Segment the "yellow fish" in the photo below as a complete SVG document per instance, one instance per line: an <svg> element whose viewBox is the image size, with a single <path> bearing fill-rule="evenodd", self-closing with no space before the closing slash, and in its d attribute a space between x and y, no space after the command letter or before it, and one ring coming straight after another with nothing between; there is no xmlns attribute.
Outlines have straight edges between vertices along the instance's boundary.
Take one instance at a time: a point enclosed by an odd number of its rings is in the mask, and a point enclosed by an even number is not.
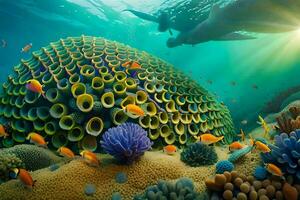
<svg viewBox="0 0 300 200"><path fill-rule="evenodd" d="M264 133L263 137L266 138L270 131L270 129L268 125L263 118L259 115L259 117L258 115L259 121L257 123L261 125L264 130Z"/></svg>
<svg viewBox="0 0 300 200"><path fill-rule="evenodd" d="M276 176L282 177L283 175L283 174L280 168L277 166L271 163L266 163L265 166L268 172Z"/></svg>
<svg viewBox="0 0 300 200"><path fill-rule="evenodd" d="M24 48L23 46L21 53L25 52L26 54L32 47L32 43L29 43L31 44L27 44Z"/></svg>
<svg viewBox="0 0 300 200"><path fill-rule="evenodd" d="M26 88L31 91L35 93L39 93L42 94L42 95L45 99L45 92L43 90L43 85L41 85L39 81L34 79L30 79L32 80L28 80L26 84Z"/></svg>
<svg viewBox="0 0 300 200"><path fill-rule="evenodd" d="M60 155L66 158L71 158L71 159L75 157L75 155L72 150L66 147L62 147L64 146L60 147L57 151L59 154Z"/></svg>
<svg viewBox="0 0 300 200"><path fill-rule="evenodd" d="M217 137L209 133L205 133L207 134L203 134L198 137L199 141L207 145L213 144L218 142L222 140L224 137L225 136Z"/></svg>
<svg viewBox="0 0 300 200"><path fill-rule="evenodd" d="M168 145L163 148L163 152L164 152L169 155L172 155L176 153L177 151L177 147L174 145Z"/></svg>
<svg viewBox="0 0 300 200"><path fill-rule="evenodd" d="M137 118L143 116L145 116L145 112L143 108L137 105L133 104L129 104L127 105L126 105L123 109L126 114L130 117L133 118Z"/></svg>
<svg viewBox="0 0 300 200"><path fill-rule="evenodd" d="M255 146L256 149L262 151L264 153L270 152L271 150L267 145L259 141L256 141L254 146Z"/></svg>
<svg viewBox="0 0 300 200"><path fill-rule="evenodd" d="M100 164L100 162L97 157L95 153L92 152L87 150L83 150L80 154L87 164L91 166L98 167Z"/></svg>

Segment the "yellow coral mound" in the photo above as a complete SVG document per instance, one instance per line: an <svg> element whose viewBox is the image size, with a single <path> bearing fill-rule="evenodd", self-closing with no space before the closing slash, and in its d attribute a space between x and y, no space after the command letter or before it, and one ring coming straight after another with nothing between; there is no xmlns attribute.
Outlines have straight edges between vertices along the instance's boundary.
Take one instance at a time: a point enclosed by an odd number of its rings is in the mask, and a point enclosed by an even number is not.
<svg viewBox="0 0 300 200"><path fill-rule="evenodd" d="M51 172L48 168L32 172L33 179L38 181L32 191L27 189L17 180L12 180L4 184L0 185L0 195L1 199L6 200L12 199L16 200L21 199L31 200L54 199L58 200L73 199L79 200L82 199L99 199L103 200L110 199L114 192L118 192L122 195L122 199L132 199L134 195L142 192L148 186L152 184L156 184L158 180L175 180L182 177L188 177L194 180L197 191L203 191L206 189L204 180L215 174L215 169L214 165L194 168L187 166L180 161L180 155L169 156L161 152L147 152L140 161L130 166L118 165L113 163L111 158L103 158L102 154L101 167L97 168L89 167L80 159L74 160L55 171ZM95 185L97 189L95 194L89 197L84 194L85 185L89 183ZM115 179L115 175L119 172L127 173L128 181L123 184L118 184ZM220 159L226 159L227 155L224 148L216 148ZM237 168L243 170L247 166L252 165L246 162L237 164L246 166Z"/></svg>

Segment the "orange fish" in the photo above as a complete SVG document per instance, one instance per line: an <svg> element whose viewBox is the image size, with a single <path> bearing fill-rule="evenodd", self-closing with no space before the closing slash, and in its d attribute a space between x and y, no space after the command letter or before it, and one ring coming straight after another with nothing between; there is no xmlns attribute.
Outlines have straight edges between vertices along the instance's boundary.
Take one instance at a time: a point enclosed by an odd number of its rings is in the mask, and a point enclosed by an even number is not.
<svg viewBox="0 0 300 200"><path fill-rule="evenodd" d="M87 150L85 150L80 153L80 154L84 159L86 163L92 166L95 166L96 167L100 165L100 163L95 153L92 152Z"/></svg>
<svg viewBox="0 0 300 200"><path fill-rule="evenodd" d="M224 136L217 137L209 133L205 133L207 134L203 134L198 137L199 141L207 145L213 144L218 142L224 138Z"/></svg>
<svg viewBox="0 0 300 200"><path fill-rule="evenodd" d="M281 176L279 177L283 176L283 174L280 168L275 165L271 163L266 163L265 166L268 172L276 176Z"/></svg>
<svg viewBox="0 0 300 200"><path fill-rule="evenodd" d="M30 79L32 80L28 80L26 84L26 88L31 91L35 93L39 93L42 94L43 97L45 97L45 92L43 90L43 85L40 84L40 82L34 79Z"/></svg>
<svg viewBox="0 0 300 200"><path fill-rule="evenodd" d="M137 62L133 61L128 61L124 63L121 65L124 67L126 67L130 69L141 69L141 65Z"/></svg>
<svg viewBox="0 0 300 200"><path fill-rule="evenodd" d="M133 104L129 104L123 108L124 112L129 116L132 118L137 118L145 115L145 113L144 109L137 105Z"/></svg>
<svg viewBox="0 0 300 200"><path fill-rule="evenodd" d="M29 133L27 137L27 140L30 140L30 142L35 144L36 145L43 147L47 147L47 143L45 142L44 137L36 133L32 132L33 133Z"/></svg>
<svg viewBox="0 0 300 200"><path fill-rule="evenodd" d="M229 145L229 151L233 151L241 149L245 146L243 145L237 141L232 143Z"/></svg>
<svg viewBox="0 0 300 200"><path fill-rule="evenodd" d="M23 184L27 187L29 188L33 188L36 182L36 180L33 180L32 177L29 172L24 169L21 169L16 168L12 169L12 170L15 175L15 177L18 177Z"/></svg>
<svg viewBox="0 0 300 200"><path fill-rule="evenodd" d="M72 150L66 147L60 147L57 151L59 154L60 155L67 158L74 158L75 156L75 155Z"/></svg>
<svg viewBox="0 0 300 200"><path fill-rule="evenodd" d="M254 147L255 145L255 148L263 152L264 153L270 152L271 150L267 145L259 141L256 141Z"/></svg>
<svg viewBox="0 0 300 200"><path fill-rule="evenodd" d="M0 125L0 138L3 137L5 138L9 136L9 135L6 131L4 126L2 125Z"/></svg>
<svg viewBox="0 0 300 200"><path fill-rule="evenodd" d="M29 43L31 44L27 44L24 48L23 46L21 53L25 52L26 54L32 47L32 43Z"/></svg>
<svg viewBox="0 0 300 200"><path fill-rule="evenodd" d="M171 155L175 154L177 151L177 147L174 145L168 145L164 147L163 150L166 154Z"/></svg>

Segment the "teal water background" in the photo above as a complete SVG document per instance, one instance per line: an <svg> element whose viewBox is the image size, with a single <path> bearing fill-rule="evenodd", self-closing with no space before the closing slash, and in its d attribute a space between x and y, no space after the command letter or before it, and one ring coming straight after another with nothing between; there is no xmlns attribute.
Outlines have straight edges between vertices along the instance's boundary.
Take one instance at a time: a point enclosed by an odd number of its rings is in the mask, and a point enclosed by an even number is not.
<svg viewBox="0 0 300 200"><path fill-rule="evenodd" d="M256 123L257 116L265 105L269 101L281 91L293 86L300 85L300 31L282 34L266 35L258 35L258 39L246 41L222 42L212 42L191 46L184 46L171 49L167 48L165 43L170 36L168 32L158 33L156 24L144 21L122 10L130 8L150 13L158 10L164 1L160 0L51 0L0 0L0 39L7 41L7 48L0 48L0 82L5 81L11 72L14 65L18 64L21 58L28 58L30 54L21 53L22 47L29 43L33 44L32 51L37 50L53 41L70 36L90 35L103 37L127 44L155 55L169 62L197 81L208 90L216 94L218 99L226 104L230 109L237 128L243 128L248 129ZM239 123L243 120L248 120L249 124L245 126ZM171 0L163 6L178 2L178 0ZM235 86L231 85L232 81L236 82ZM258 90L252 87L257 84Z"/></svg>

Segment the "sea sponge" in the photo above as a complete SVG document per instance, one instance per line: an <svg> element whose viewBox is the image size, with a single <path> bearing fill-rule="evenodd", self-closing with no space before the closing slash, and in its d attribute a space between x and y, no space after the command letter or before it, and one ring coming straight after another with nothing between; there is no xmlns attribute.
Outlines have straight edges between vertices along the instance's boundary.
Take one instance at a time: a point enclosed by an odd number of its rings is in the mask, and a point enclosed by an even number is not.
<svg viewBox="0 0 300 200"><path fill-rule="evenodd" d="M213 146L209 146L204 144L200 142L195 142L197 143L190 144L181 152L180 157L181 161L182 161L188 165L193 167L197 167L207 165L211 165L217 162L218 157Z"/></svg>
<svg viewBox="0 0 300 200"><path fill-rule="evenodd" d="M258 166L255 168L255 170L253 174L254 177L259 180L263 180L266 179L267 175L267 170L264 168L266 167Z"/></svg>
<svg viewBox="0 0 300 200"><path fill-rule="evenodd" d="M4 153L0 151L0 184L10 179L9 173L12 168L24 168L25 166L21 159L16 156L16 155L9 153Z"/></svg>
<svg viewBox="0 0 300 200"><path fill-rule="evenodd" d="M194 189L193 181L191 180L187 181L187 179L186 179L182 182L180 178L176 183L169 182L162 180L158 181L157 185L150 186L145 190L144 194L138 195L134 197L134 200L145 200L150 199L148 200L163 199L168 199L172 200L181 199L202 200L199 193L197 193Z"/></svg>
<svg viewBox="0 0 300 200"><path fill-rule="evenodd" d="M17 145L13 147L5 149L2 150L3 153L7 153L16 155L24 164L26 169L30 171L34 171L43 168L47 167L53 164L61 162L62 160L61 158L57 156L52 152L51 151L44 148L33 145L30 145L25 144L21 145Z"/></svg>
<svg viewBox="0 0 300 200"><path fill-rule="evenodd" d="M295 177L296 177L296 179L300 180L300 165L299 161L300 155L300 130L292 131L289 135L285 133L281 133L280 135L275 136L275 144L273 145L269 145L271 152L267 153L262 153L261 156L265 163L272 163L278 166L282 171L286 175L291 175Z"/></svg>
<svg viewBox="0 0 300 200"><path fill-rule="evenodd" d="M13 146L14 142L19 143L24 143L24 133L35 131L44 136L49 143L49 148L58 146L50 144L57 139L57 135L63 129L69 130L73 127L81 127L85 129L88 120L94 117L100 117L105 126L97 136L96 141L100 140L103 133L120 122L130 121L142 125L141 116L135 119L129 118L125 115L117 115L118 120L110 120L114 117L113 109L123 109L118 102L123 100L130 96L135 100L139 91L144 91L146 95L143 104L148 105L145 117L151 117L150 125L144 127L148 133L167 123L171 131L175 129L176 123L170 117L158 120L161 112L171 115L173 111L178 113L176 120L194 123L193 128L188 128L188 124L181 124L181 130L188 130L176 140L175 134L165 138L160 135L152 140L161 148L165 145L170 143L183 146L195 141L194 136L195 132L204 133L208 131L215 135L224 136L225 143L230 143L235 135L233 123L229 111L226 106L217 101L214 96L188 77L171 65L158 58L146 53L117 42L97 37L81 36L83 37L71 37L57 41L32 53L32 57L27 60L23 59L14 69L13 73L3 85L3 93L0 98L0 122L13 121L13 131L20 134L14 134L20 137L0 138L0 142L5 147ZM41 83L46 94L46 98L42 98L42 95L31 92L25 88L28 79L35 79ZM47 135L50 131L45 131L45 124L50 121L54 124L60 124L55 132ZM49 111L55 103L63 106L57 109L66 108L54 116ZM142 68L137 70L128 69L127 62L135 61ZM63 144L69 147L80 146L82 141L70 141ZM179 96L181 101L175 101ZM74 121L70 125L71 117Z"/></svg>
<svg viewBox="0 0 300 200"><path fill-rule="evenodd" d="M234 168L234 164L231 162L227 160L220 160L222 161L218 161L216 165L216 173L218 174L222 174L226 171L231 172Z"/></svg>
<svg viewBox="0 0 300 200"><path fill-rule="evenodd" d="M102 147L106 153L108 153L116 158L119 162L130 164L144 154L144 152L150 149L153 144L147 136L147 132L137 124L131 123L125 123L114 128L109 129L103 136L101 143Z"/></svg>

